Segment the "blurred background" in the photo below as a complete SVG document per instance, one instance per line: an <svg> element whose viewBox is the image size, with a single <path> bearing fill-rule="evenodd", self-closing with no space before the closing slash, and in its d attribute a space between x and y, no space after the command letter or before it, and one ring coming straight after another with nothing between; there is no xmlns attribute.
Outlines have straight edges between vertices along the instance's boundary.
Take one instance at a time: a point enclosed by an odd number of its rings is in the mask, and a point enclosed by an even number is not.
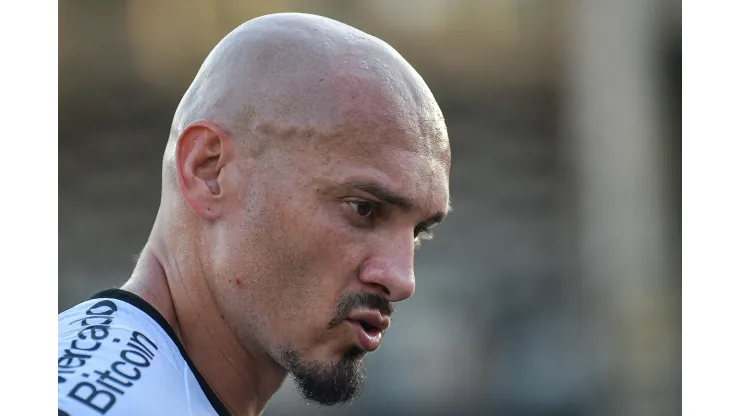
<svg viewBox="0 0 740 416"><path fill-rule="evenodd" d="M451 199L455 211L416 255L417 292L411 300L401 303L383 347L366 359L368 380L361 400L333 410L303 403L288 381L269 405L264 415L420 415L424 414L575 415L680 415L680 222L681 4L678 0L385 0L363 1L335 0L201 0L64 0L59 7L59 311L126 280L153 224L159 201L161 159L175 107L210 49L235 26L258 15L283 11L309 12L335 18L384 39L398 50L428 82L446 116L452 148Z"/></svg>

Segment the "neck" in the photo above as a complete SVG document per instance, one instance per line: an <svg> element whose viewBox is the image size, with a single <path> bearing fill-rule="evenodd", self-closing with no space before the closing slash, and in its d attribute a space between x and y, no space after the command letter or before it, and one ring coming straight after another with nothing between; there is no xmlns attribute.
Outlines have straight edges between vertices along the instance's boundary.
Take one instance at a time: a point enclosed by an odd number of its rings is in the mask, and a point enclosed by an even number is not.
<svg viewBox="0 0 740 416"><path fill-rule="evenodd" d="M211 387L231 412L237 415L259 415L286 378L287 372L256 346L242 346L222 317L208 287L197 250L172 250L179 258L168 257L163 244L159 245L151 238L142 252L132 276L122 288L141 297L158 310L173 328L191 359Z"/></svg>

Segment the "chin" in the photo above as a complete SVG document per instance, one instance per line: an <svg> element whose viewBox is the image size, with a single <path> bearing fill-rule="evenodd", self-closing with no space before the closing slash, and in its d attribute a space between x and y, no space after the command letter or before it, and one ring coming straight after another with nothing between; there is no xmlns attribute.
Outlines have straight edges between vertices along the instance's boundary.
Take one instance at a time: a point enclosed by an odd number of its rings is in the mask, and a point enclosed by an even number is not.
<svg viewBox="0 0 740 416"><path fill-rule="evenodd" d="M297 387L305 399L322 405L329 406L347 403L359 397L365 378L363 362L365 351L355 345L347 349L336 359L310 361L304 358L294 350L286 350L282 352L283 359L288 366L287 368L293 376Z"/></svg>

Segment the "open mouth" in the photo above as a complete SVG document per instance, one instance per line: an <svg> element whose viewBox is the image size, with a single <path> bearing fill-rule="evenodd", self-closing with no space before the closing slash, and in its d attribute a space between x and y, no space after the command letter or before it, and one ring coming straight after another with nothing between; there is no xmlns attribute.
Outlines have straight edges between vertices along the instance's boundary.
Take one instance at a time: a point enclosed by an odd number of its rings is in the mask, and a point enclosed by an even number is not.
<svg viewBox="0 0 740 416"><path fill-rule="evenodd" d="M355 328L356 340L362 349L366 351L373 351L379 348L382 338L384 332L388 327L390 323L390 318L381 316L379 312L375 311L354 311L345 321Z"/></svg>
<svg viewBox="0 0 740 416"><path fill-rule="evenodd" d="M366 333L372 337L374 337L381 333L381 329L378 327L364 320L360 320L359 322L362 327L365 331Z"/></svg>

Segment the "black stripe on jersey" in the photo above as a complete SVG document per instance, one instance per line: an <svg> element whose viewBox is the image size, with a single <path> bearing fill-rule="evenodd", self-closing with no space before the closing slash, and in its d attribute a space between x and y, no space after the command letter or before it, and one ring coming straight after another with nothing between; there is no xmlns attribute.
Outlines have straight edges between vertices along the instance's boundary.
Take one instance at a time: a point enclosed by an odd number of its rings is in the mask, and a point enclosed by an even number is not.
<svg viewBox="0 0 740 416"><path fill-rule="evenodd" d="M232 416L223 402L219 399L217 395L208 384L191 360L173 329L165 319L156 309L143 299L133 293L119 289L107 289L93 295L90 299L117 299L128 303L139 309L148 315L160 325L175 344L198 382L202 390L212 406L219 416Z"/></svg>

